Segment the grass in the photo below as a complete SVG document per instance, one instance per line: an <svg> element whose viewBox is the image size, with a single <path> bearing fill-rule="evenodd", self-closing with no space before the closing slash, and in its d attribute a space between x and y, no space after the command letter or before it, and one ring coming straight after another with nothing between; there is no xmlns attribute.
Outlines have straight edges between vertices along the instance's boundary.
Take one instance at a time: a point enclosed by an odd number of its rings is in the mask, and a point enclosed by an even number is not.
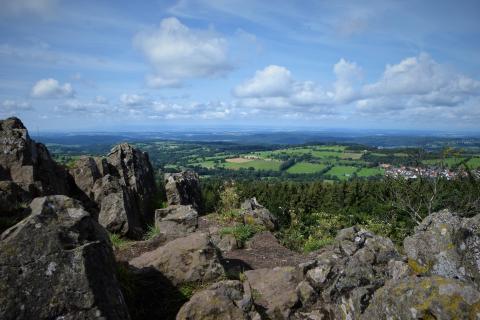
<svg viewBox="0 0 480 320"><path fill-rule="evenodd" d="M247 224L245 225L239 225L232 227L226 227L220 230L220 234L223 235L229 234L233 235L238 242L243 246L245 242L255 235L259 230L258 226L256 226Z"/></svg>
<svg viewBox="0 0 480 320"><path fill-rule="evenodd" d="M380 168L362 168L357 172L357 176L362 177L367 177L380 175L384 175L385 171L384 169Z"/></svg>
<svg viewBox="0 0 480 320"><path fill-rule="evenodd" d="M468 168L469 167L471 169L475 169L480 168L480 157L474 157L467 161Z"/></svg>
<svg viewBox="0 0 480 320"><path fill-rule="evenodd" d="M113 249L119 249L129 244L130 241L123 238L118 234L113 233L109 233L109 237L113 247L115 248Z"/></svg>
<svg viewBox="0 0 480 320"><path fill-rule="evenodd" d="M229 162L223 163L223 166L228 169L232 169L236 170L238 169L245 168L243 169L253 168L256 170L266 170L279 171L279 170L281 163L280 161L272 160L253 160L248 162L242 163L235 163Z"/></svg>
<svg viewBox="0 0 480 320"><path fill-rule="evenodd" d="M346 180L350 178L358 169L357 167L349 166L335 166L326 173L326 175L328 175L335 176L341 180Z"/></svg>
<svg viewBox="0 0 480 320"><path fill-rule="evenodd" d="M315 173L321 171L326 168L325 164L312 163L304 162L299 162L294 165L287 170L288 173L295 174L308 174Z"/></svg>
<svg viewBox="0 0 480 320"><path fill-rule="evenodd" d="M448 167L450 167L458 165L465 160L464 158L450 157L452 158L438 159L433 159L421 161L425 164L430 165L439 165L442 163Z"/></svg>
<svg viewBox="0 0 480 320"><path fill-rule="evenodd" d="M160 230L158 227L150 225L149 227L148 225L147 231L144 236L144 240L150 240L154 238L160 234Z"/></svg>

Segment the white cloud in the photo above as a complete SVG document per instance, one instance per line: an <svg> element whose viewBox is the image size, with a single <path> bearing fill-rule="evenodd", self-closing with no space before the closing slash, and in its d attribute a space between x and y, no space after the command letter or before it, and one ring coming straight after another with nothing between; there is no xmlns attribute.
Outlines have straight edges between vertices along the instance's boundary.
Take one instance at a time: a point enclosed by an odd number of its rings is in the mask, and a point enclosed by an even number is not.
<svg viewBox="0 0 480 320"><path fill-rule="evenodd" d="M246 81L234 89L234 94L238 97L246 97L250 98L255 97L269 97L288 96L292 90L293 82L290 71L285 67L274 65L270 65L262 70L256 71L254 77Z"/></svg>
<svg viewBox="0 0 480 320"><path fill-rule="evenodd" d="M55 79L50 78L48 79L43 79L38 81L33 87L31 91L32 97L37 98L63 98L74 97L75 93L70 83L66 83L62 85Z"/></svg>
<svg viewBox="0 0 480 320"><path fill-rule="evenodd" d="M158 28L144 31L137 34L134 38L134 44L145 56L154 69L154 75L150 75L147 80L147 84L153 87L164 87L179 86L182 81L190 78L214 77L223 75L232 68L231 67L227 53L227 41L210 30L201 30L191 29L184 25L177 18L167 18L162 20Z"/></svg>
<svg viewBox="0 0 480 320"><path fill-rule="evenodd" d="M5 14L19 15L24 13L37 15L45 17L51 15L53 11L56 7L59 1L57 0L0 0L0 7L2 8L1 12Z"/></svg>
<svg viewBox="0 0 480 320"><path fill-rule="evenodd" d="M480 96L480 82L457 72L433 60L429 55L423 53L416 57L409 57L394 65L387 65L379 81L364 86L361 93L362 97L357 103L358 109L363 112L387 112L394 110L422 108L449 107L457 107L463 105L471 98Z"/></svg>
<svg viewBox="0 0 480 320"><path fill-rule="evenodd" d="M120 101L123 105L131 107L136 107L148 104L151 103L144 96L136 94L122 94L120 97Z"/></svg>
<svg viewBox="0 0 480 320"><path fill-rule="evenodd" d="M356 63L347 61L343 57L340 61L335 64L333 69L337 79L334 84L334 95L335 99L339 102L349 102L356 98L357 92L355 88L355 84L361 79L362 75L362 70Z"/></svg>
<svg viewBox="0 0 480 320"><path fill-rule="evenodd" d="M29 104L31 103L7 99L3 101L0 105L0 113L5 114L15 114L18 112L25 111L29 111L33 110L33 107Z"/></svg>

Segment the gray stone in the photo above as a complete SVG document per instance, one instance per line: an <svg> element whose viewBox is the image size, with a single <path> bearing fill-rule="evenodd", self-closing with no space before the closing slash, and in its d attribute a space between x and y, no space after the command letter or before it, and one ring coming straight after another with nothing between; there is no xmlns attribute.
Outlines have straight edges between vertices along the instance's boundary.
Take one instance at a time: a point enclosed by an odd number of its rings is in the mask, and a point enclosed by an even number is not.
<svg viewBox="0 0 480 320"><path fill-rule="evenodd" d="M375 319L476 319L480 318L480 294L472 285L462 281L454 279L450 279L438 276L433 276L429 277L408 277L396 280L389 281L385 286L377 290L369 306L361 318L366 320Z"/></svg>
<svg viewBox="0 0 480 320"><path fill-rule="evenodd" d="M173 240L162 246L152 251L143 254L131 260L130 264L138 268L149 267L153 267L162 273L175 284L202 281L213 281L224 275L224 270L220 262L220 256L216 247L211 243L207 234L200 232L196 232L184 237Z"/></svg>
<svg viewBox="0 0 480 320"><path fill-rule="evenodd" d="M263 226L266 230L273 231L277 229L278 225L276 217L267 209L263 206L259 204L255 197L244 201L241 206L244 224L251 224Z"/></svg>
<svg viewBox="0 0 480 320"><path fill-rule="evenodd" d="M92 319L96 318L115 319L129 319L128 311L116 278L115 262L109 239L105 231L83 208L79 202L65 196L51 196L34 199L31 204L31 215L3 233L0 237L0 319Z"/></svg>
<svg viewBox="0 0 480 320"><path fill-rule="evenodd" d="M198 175L192 171L185 171L178 173L166 173L164 178L165 182L165 187L167 198L168 205L191 205L198 211L202 211L201 195Z"/></svg>
<svg viewBox="0 0 480 320"><path fill-rule="evenodd" d="M446 277L473 281L477 287L480 285L480 214L470 218L463 218L456 214L447 210L443 210L432 214L425 218L423 222L415 228L415 233L404 240L404 247L410 266L416 274L439 275Z"/></svg>
<svg viewBox="0 0 480 320"><path fill-rule="evenodd" d="M181 308L176 317L177 320L200 319L219 319L232 320L251 319L249 313L252 307L252 297L248 293L244 291L244 287L240 281L222 281L214 284L206 289L194 294L190 300Z"/></svg>
<svg viewBox="0 0 480 320"><path fill-rule="evenodd" d="M155 225L166 237L171 239L181 237L193 232L197 229L198 223L198 212L190 205L176 205L165 208L155 210Z"/></svg>

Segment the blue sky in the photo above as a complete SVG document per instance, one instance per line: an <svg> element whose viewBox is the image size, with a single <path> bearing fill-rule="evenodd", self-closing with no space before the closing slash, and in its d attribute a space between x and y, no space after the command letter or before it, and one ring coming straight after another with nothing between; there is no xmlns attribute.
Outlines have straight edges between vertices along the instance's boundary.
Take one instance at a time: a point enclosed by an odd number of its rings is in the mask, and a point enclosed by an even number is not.
<svg viewBox="0 0 480 320"><path fill-rule="evenodd" d="M478 130L480 119L480 1L260 1L238 0L117 1L0 0L0 117L19 115L29 127L44 130L161 130L168 127L191 127L332 128Z"/></svg>

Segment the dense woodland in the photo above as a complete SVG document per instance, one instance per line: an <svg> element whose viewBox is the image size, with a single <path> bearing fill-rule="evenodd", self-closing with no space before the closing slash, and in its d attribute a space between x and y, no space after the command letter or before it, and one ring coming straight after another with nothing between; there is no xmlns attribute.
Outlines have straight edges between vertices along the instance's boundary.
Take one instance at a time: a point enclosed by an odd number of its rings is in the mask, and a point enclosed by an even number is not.
<svg viewBox="0 0 480 320"><path fill-rule="evenodd" d="M233 188L238 194L240 199L255 197L278 217L281 227L279 235L286 246L301 251L311 251L331 242L339 229L354 225L362 225L374 232L389 237L399 244L425 216L432 212L446 208L460 212L465 215L473 215L480 212L480 180L469 173L465 177L453 180L424 178L407 180L402 178L397 179L389 178L373 180L357 179L350 181L327 183L321 181L305 182L283 181L239 180L227 182L221 179L202 179L202 190L204 201L204 212L221 211L220 205L222 193L227 188Z"/></svg>

